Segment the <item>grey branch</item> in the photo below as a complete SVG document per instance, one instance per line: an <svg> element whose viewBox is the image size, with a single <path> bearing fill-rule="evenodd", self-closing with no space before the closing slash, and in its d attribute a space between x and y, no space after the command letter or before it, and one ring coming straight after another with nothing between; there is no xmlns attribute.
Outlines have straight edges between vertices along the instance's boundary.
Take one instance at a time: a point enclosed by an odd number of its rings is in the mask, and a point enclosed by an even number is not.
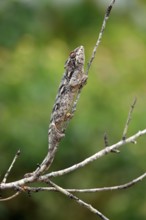
<svg viewBox="0 0 146 220"><path fill-rule="evenodd" d="M135 98L131 106L127 119L123 133L122 137L123 141L126 137L129 125L132 118L132 114L135 106L136 104L137 99Z"/></svg>
<svg viewBox="0 0 146 220"><path fill-rule="evenodd" d="M1 197L0 202L11 200L18 196L21 192L19 191L17 192L11 196L10 196L6 198L2 198Z"/></svg>
<svg viewBox="0 0 146 220"><path fill-rule="evenodd" d="M146 171L145 173L138 177L134 179L127 183L121 185L106 187L97 188L83 189L71 189L69 188L64 190L68 190L66 191L71 192L88 193L92 193L105 191L122 190L132 187L134 185L135 185L141 181L145 178L146 178ZM27 190L32 192L47 191L56 191L58 190L54 187L26 187Z"/></svg>
<svg viewBox="0 0 146 220"><path fill-rule="evenodd" d="M101 41L106 25L108 19L113 6L115 2L115 0L112 0L106 11L103 21L101 29L96 43L94 48L90 59L87 65L86 74L88 75L89 70L94 59L96 54L97 49Z"/></svg>
<svg viewBox="0 0 146 220"><path fill-rule="evenodd" d="M122 140L96 153L82 161L81 162L74 165L65 169L49 173L45 175L42 175L37 178L32 176L21 179L13 182L7 183L1 183L0 186L0 190L9 189L18 189L22 186L24 186L28 183L39 182L44 182L48 180L49 178L54 177L61 176L72 172L87 165L92 162L106 155L111 152L115 149L118 149L123 146L129 143L136 143L136 140L141 136L145 135L146 133L146 129L143 130L138 132L132 136L126 139L127 140Z"/></svg>
<svg viewBox="0 0 146 220"><path fill-rule="evenodd" d="M142 136L146 134L146 129L143 130L138 132L132 136L124 140L121 140L118 142L117 143L105 148L91 156L80 162L72 166L65 169L53 172L50 173L43 176L39 178L39 180L43 180L43 179L52 177L61 176L72 172L87 165L92 162L106 155L111 152L113 152L113 150L117 150L118 149L126 144L131 143L135 143L136 145L136 140L141 136Z"/></svg>
<svg viewBox="0 0 146 220"><path fill-rule="evenodd" d="M102 220L110 220L99 211L89 204L80 199L76 196L69 192L65 189L57 185L53 182L49 180L48 179L48 183L52 186L58 191L65 195L69 198L72 199L80 205L86 208L92 212L93 213L100 217Z"/></svg>
<svg viewBox="0 0 146 220"><path fill-rule="evenodd" d="M9 167L6 173L5 174L5 175L1 183L6 183L8 176L10 172L14 165L14 164L19 156L20 154L20 150L18 150L13 160L12 161L12 162Z"/></svg>

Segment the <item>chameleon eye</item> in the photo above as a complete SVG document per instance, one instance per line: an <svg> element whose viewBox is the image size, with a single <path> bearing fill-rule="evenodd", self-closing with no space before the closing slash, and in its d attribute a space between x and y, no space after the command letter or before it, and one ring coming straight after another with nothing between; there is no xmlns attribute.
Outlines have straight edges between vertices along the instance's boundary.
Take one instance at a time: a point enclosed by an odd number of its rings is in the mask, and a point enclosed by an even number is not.
<svg viewBox="0 0 146 220"><path fill-rule="evenodd" d="M75 52L71 52L70 55L71 58L75 58L76 54Z"/></svg>

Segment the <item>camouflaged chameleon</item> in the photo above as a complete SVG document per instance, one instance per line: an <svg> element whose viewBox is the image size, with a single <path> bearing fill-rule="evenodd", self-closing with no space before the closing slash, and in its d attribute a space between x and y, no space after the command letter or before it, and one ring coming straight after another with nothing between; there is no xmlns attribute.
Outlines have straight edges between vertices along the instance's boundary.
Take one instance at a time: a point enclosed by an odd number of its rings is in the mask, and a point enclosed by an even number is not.
<svg viewBox="0 0 146 220"><path fill-rule="evenodd" d="M84 63L85 61L84 48L83 46L79 46L79 47L72 51L69 56L65 64L65 72L61 81L55 101L52 112L50 122L49 128L48 135L49 148L52 148L54 144L55 139L62 138L64 135L65 130L67 125L67 123L73 116L76 106L76 100L80 90L86 83L87 79L87 75L84 74Z"/></svg>
<svg viewBox="0 0 146 220"><path fill-rule="evenodd" d="M41 164L39 166L34 172L25 174L25 177L34 176L38 176L42 173L48 169L53 161L57 148L62 137L64 137L64 133L66 129L66 127L69 121L73 116L79 96L80 92L82 88L86 83L88 77L84 73L84 63L85 61L84 48L85 47L81 46L71 52L65 64L65 72L61 81L55 101L51 115L51 116L48 133L48 144L49 146L48 153Z"/></svg>

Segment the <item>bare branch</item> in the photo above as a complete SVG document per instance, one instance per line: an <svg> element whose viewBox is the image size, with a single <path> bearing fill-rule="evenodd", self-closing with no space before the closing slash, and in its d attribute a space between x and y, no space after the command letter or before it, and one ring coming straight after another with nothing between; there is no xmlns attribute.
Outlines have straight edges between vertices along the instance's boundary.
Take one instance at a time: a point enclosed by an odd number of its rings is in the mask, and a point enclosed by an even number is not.
<svg viewBox="0 0 146 220"><path fill-rule="evenodd" d="M106 11L103 21L102 25L97 41L92 53L92 55L87 65L86 74L88 75L89 70L93 61L94 60L97 49L101 41L103 34L103 33L105 29L106 25L108 19L113 6L115 2L115 0L112 0Z"/></svg>
<svg viewBox="0 0 146 220"><path fill-rule="evenodd" d="M53 177L61 176L74 171L85 166L90 163L107 154L111 152L113 151L111 150L117 149L129 143L137 142L136 141L136 139L146 134L146 129L143 130L138 132L132 136L124 140L122 140L113 145L110 146L98 152L82 161L81 162L74 165L65 169L49 173L50 174L43 175L37 178L37 180L35 176L27 177L24 178L13 182L7 183L2 183L0 184L0 188L1 190L10 188L13 189L14 187L14 189L21 186L25 186L27 183L40 182L45 182L48 178Z"/></svg>
<svg viewBox="0 0 146 220"><path fill-rule="evenodd" d="M13 166L20 154L20 150L18 150L12 162L5 175L1 183L6 183L8 176L10 172L13 167Z"/></svg>
<svg viewBox="0 0 146 220"><path fill-rule="evenodd" d="M109 146L107 133L105 131L104 136L104 141L105 147L108 147Z"/></svg>
<svg viewBox="0 0 146 220"><path fill-rule="evenodd" d="M129 125L132 118L132 114L137 101L136 96L130 108L130 111L129 111L127 119L123 133L122 138L124 141L126 138L126 137Z"/></svg>
<svg viewBox="0 0 146 220"><path fill-rule="evenodd" d="M69 188L65 189L66 191L71 192L88 193L92 193L105 191L120 190L126 189L132 187L134 185L135 185L141 181L145 178L146 178L146 171L145 173L138 177L134 179L127 183L120 185L108 187L95 188L83 189L71 189ZM33 192L46 191L59 191L54 187L26 187L25 186L26 190Z"/></svg>
<svg viewBox="0 0 146 220"><path fill-rule="evenodd" d="M92 212L93 213L100 217L102 220L109 220L109 219L96 209L94 207L80 199L76 196L75 196L63 188L57 185L53 182L49 180L50 181L48 181L50 185L51 185L58 191L65 195L69 198L74 200L75 201L80 205L86 208Z"/></svg>
<svg viewBox="0 0 146 220"><path fill-rule="evenodd" d="M17 192L11 196L10 196L6 198L0 199L0 202L5 201L11 200L12 199L18 196L21 192L19 191Z"/></svg>
<svg viewBox="0 0 146 220"><path fill-rule="evenodd" d="M138 177L139 178L134 179L131 181L125 184L120 185L116 186L106 187L99 188L85 189L67 189L67 191L71 192L75 192L88 193L92 193L104 191L120 190L121 190L129 188L143 180L145 177L146 179L146 171L145 173Z"/></svg>
<svg viewBox="0 0 146 220"><path fill-rule="evenodd" d="M104 136L104 141L105 147L108 147L109 146L107 133L105 131ZM114 149L110 152L117 153L121 152L120 151L116 149Z"/></svg>
<svg viewBox="0 0 146 220"><path fill-rule="evenodd" d="M132 136L124 140L122 140L118 142L117 143L105 148L105 149L102 150L87 158L81 162L74 165L65 169L53 172L50 173L43 176L38 179L41 181L42 181L48 178L52 177L61 176L74 171L77 169L81 168L103 156L125 145L125 144L132 143L136 143L136 139L146 134L146 129L143 130L138 132Z"/></svg>
<svg viewBox="0 0 146 220"><path fill-rule="evenodd" d="M37 168L34 172L30 173L27 173L23 176L27 178L28 177L35 177L36 180L38 177L39 176L49 168L53 161L55 156L55 154L57 150L57 148L59 144L59 142L57 142L55 146L53 147L55 148L50 149L46 156L42 162Z"/></svg>

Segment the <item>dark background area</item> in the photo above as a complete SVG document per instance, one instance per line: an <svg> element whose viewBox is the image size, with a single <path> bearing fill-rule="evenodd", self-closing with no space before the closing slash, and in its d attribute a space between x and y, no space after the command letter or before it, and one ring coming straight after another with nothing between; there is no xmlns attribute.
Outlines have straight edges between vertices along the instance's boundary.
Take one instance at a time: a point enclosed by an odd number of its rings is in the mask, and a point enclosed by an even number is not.
<svg viewBox="0 0 146 220"><path fill-rule="evenodd" d="M0 1L0 133L0 172L2 178L17 150L21 149L21 156L17 161L7 181L13 181L22 178L24 174L35 169L37 163L41 162L47 151L47 140L48 126L50 115L57 91L64 69L64 64L70 52L79 45L85 45L86 64L90 57L98 35L107 5L110 1L86 0L41 0L13 0ZM106 28L101 44L98 49L96 57L90 70L88 83L81 95L75 116L68 127L65 138L61 143L51 170L58 170L72 165L86 158L104 147L103 137L105 130L108 134L109 143L113 144L120 140L129 109L134 97L138 99L128 133L128 137L146 127L146 4L144 0L127 1L119 0L115 4ZM65 176L56 178L54 181L63 187L72 188L87 188L117 185L125 183L135 178L146 170L146 137L141 137L136 145L130 144L123 147L119 154L111 154L102 158L83 168ZM0 220L19 219L23 220L42 219L58 220L74 219L78 220L97 219L92 213L60 194L51 192L40 192L29 196L25 193L10 201L0 203ZM91 204L113 220L146 220L146 195L145 188L146 180L129 189L121 191L96 193L92 194L76 194L81 198ZM9 195L13 192L2 193L4 197Z"/></svg>

